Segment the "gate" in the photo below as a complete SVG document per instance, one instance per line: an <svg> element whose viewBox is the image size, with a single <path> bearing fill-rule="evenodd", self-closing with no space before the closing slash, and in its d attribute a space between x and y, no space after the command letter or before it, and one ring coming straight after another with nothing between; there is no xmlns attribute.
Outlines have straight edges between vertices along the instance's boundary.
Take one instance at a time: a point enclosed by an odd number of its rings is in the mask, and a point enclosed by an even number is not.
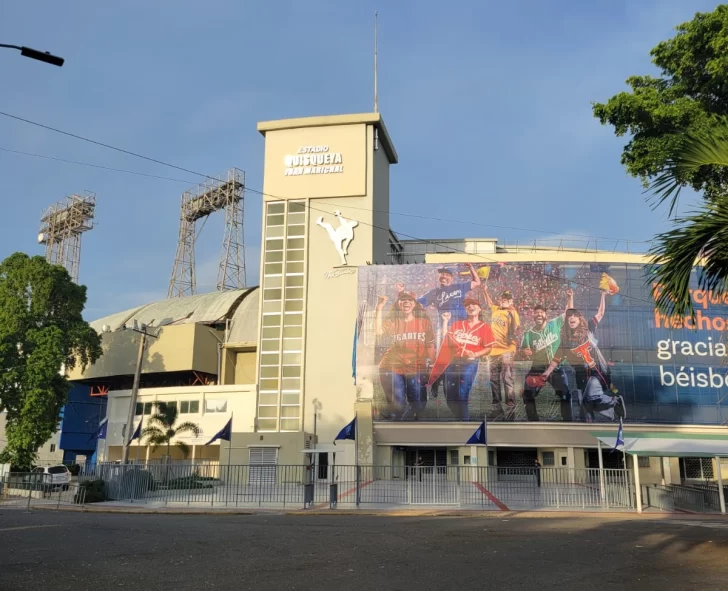
<svg viewBox="0 0 728 591"><path fill-rule="evenodd" d="M459 506L460 502L459 467L433 466L414 467L410 465L407 469L407 504L416 505L454 505Z"/></svg>

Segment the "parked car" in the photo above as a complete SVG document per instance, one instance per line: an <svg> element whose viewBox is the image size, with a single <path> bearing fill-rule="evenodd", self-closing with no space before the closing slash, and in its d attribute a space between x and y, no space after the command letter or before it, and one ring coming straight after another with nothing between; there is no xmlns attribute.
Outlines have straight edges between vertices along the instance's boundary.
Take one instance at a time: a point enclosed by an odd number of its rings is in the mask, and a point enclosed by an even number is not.
<svg viewBox="0 0 728 591"><path fill-rule="evenodd" d="M43 487L52 490L56 490L61 487L64 491L68 490L71 482L71 473L65 465L57 465L53 466L37 467L23 477L23 483L30 487Z"/></svg>

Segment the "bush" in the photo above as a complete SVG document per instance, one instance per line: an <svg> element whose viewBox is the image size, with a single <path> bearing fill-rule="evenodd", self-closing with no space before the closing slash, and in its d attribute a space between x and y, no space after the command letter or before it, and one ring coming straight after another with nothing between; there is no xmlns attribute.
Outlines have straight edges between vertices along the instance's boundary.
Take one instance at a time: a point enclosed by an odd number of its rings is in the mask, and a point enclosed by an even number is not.
<svg viewBox="0 0 728 591"><path fill-rule="evenodd" d="M81 468L79 464L72 464L67 466L72 476L78 476Z"/></svg>
<svg viewBox="0 0 728 591"><path fill-rule="evenodd" d="M106 501L105 484L103 480L97 479L99 480L93 480L85 481L79 484L79 490L74 497L74 503L79 505L82 501L85 503L89 503L102 502ZM85 497L83 496L85 490Z"/></svg>

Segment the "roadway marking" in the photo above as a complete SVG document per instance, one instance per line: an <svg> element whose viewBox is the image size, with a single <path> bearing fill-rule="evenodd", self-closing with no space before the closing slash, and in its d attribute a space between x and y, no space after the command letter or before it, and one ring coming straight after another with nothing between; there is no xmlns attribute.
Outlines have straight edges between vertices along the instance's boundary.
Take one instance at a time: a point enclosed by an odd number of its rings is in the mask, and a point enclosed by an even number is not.
<svg viewBox="0 0 728 591"><path fill-rule="evenodd" d="M0 528L0 532L11 531L46 528L61 527L61 524L50 524L46 525L41 525L21 526L5 528Z"/></svg>
<svg viewBox="0 0 728 591"><path fill-rule="evenodd" d="M504 511L510 511L510 509L501 501L496 497L487 489L478 482L473 482L473 485L501 510Z"/></svg>

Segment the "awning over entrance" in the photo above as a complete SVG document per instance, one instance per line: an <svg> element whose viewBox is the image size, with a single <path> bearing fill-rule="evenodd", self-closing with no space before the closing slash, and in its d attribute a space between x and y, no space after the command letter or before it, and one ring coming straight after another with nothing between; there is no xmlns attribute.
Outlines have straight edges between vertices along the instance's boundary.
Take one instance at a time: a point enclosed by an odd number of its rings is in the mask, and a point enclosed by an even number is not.
<svg viewBox="0 0 728 591"><path fill-rule="evenodd" d="M624 432L623 438L625 443L623 448L618 449L632 455L655 457L728 457L728 436L717 435L685 434L650 432L641 433L637 432L631 433ZM614 448L616 441L616 430L609 432L592 432L592 435L608 448Z"/></svg>

